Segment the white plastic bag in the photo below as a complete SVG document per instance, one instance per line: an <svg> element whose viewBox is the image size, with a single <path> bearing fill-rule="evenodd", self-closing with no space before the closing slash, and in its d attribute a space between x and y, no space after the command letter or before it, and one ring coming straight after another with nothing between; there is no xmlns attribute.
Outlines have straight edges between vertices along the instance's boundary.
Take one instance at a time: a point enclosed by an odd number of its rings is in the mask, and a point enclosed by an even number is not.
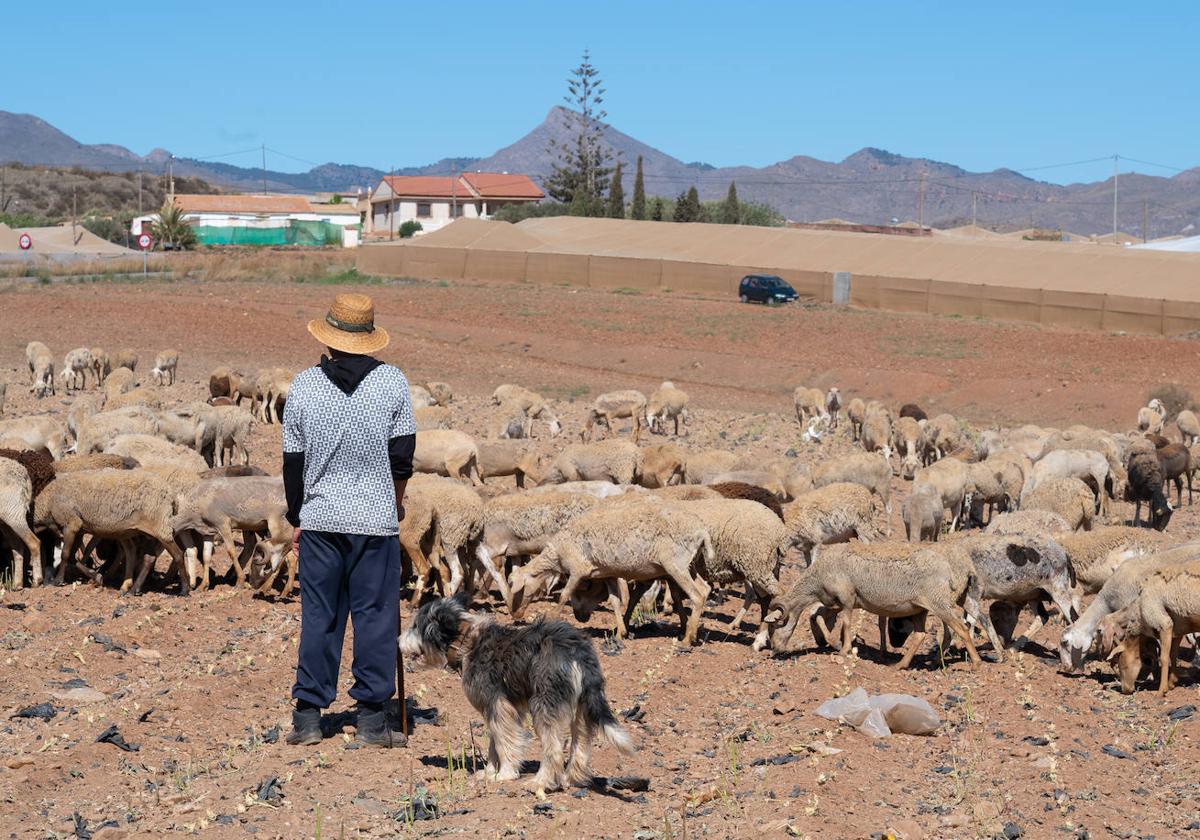
<svg viewBox="0 0 1200 840"><path fill-rule="evenodd" d="M818 707L815 714L830 720L835 720L854 727L862 733L874 738L889 737L893 732L915 735L928 735L936 731L940 725L940 718L931 706L923 699L904 694L886 694L870 697L864 689L859 687L843 697L829 700Z"/></svg>

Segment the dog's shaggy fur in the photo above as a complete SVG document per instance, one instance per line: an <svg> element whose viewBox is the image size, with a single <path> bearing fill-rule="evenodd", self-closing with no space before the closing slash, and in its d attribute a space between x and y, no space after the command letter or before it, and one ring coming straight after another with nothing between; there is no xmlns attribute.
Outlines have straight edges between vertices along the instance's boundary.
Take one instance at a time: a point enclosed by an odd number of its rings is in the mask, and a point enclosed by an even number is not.
<svg viewBox="0 0 1200 840"><path fill-rule="evenodd" d="M404 655L431 667L448 666L460 668L465 696L487 722L490 745L485 777L503 781L518 779L522 747L527 736L521 721L529 714L542 746L541 768L529 787L536 791L554 791L568 784L586 786L592 783L590 764L591 742L598 731L622 753L634 752L631 736L616 721L605 696L605 683L593 645L585 635L566 622L538 620L525 628L499 624L489 617L476 616L467 611L463 596L429 601L419 609L398 642Z"/></svg>

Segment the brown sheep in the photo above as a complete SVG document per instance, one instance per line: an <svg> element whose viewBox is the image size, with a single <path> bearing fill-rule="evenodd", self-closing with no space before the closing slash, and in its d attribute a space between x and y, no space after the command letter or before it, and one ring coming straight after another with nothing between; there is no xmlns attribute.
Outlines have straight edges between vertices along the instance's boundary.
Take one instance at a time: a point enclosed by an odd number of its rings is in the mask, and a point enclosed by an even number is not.
<svg viewBox="0 0 1200 840"><path fill-rule="evenodd" d="M731 481L710 485L711 489L728 499L744 499L757 502L766 507L782 521L784 517L782 507L776 496L765 489L756 485L740 482Z"/></svg>
<svg viewBox="0 0 1200 840"><path fill-rule="evenodd" d="M54 460L49 453L44 450L27 451L23 450L0 449L0 457L8 458L21 464L29 475L32 487L32 498L36 498L49 483L55 479L55 473Z"/></svg>
<svg viewBox="0 0 1200 840"><path fill-rule="evenodd" d="M1177 492L1177 506L1182 508L1182 489L1186 478L1187 488L1189 492L1189 506L1193 500L1192 473L1193 467L1189 450L1183 443L1174 443L1157 448L1156 453L1162 470L1165 492L1169 492L1168 483L1174 482Z"/></svg>

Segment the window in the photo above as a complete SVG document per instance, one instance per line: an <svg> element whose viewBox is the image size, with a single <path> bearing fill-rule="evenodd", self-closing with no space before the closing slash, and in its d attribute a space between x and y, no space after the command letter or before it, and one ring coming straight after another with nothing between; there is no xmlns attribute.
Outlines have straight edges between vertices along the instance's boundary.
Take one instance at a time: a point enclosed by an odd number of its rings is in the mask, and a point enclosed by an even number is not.
<svg viewBox="0 0 1200 840"><path fill-rule="evenodd" d="M431 207L431 203L425 202L418 202L416 206L416 214L418 218L429 218L432 216Z"/></svg>
<svg viewBox="0 0 1200 840"><path fill-rule="evenodd" d="M463 216L464 212L464 206L461 201L455 204L451 203L451 218L459 218Z"/></svg>

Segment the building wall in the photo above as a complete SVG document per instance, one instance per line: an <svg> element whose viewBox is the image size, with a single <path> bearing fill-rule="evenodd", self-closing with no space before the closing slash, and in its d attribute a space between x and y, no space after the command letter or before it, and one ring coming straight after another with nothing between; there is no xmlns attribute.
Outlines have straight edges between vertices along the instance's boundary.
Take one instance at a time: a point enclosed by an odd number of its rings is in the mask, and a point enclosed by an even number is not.
<svg viewBox="0 0 1200 840"><path fill-rule="evenodd" d="M372 206L374 230L378 233L397 229L406 221L414 220L421 223L423 232L427 232L441 228L452 221L451 214L452 202L448 199L432 199L421 201L403 198L398 200L373 202ZM480 207L470 196L458 200L459 218L478 218L482 216ZM428 205L428 215L418 215L418 205ZM390 203L394 212L394 219L389 220L388 211Z"/></svg>

